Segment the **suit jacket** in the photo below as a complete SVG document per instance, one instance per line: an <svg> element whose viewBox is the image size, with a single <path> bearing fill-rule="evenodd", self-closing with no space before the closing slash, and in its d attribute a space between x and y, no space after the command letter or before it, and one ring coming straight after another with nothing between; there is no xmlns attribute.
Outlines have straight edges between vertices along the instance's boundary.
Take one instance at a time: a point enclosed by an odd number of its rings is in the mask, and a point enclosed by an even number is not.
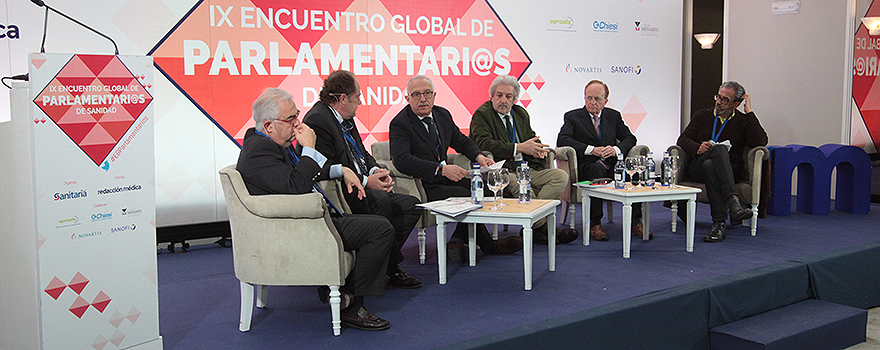
<svg viewBox="0 0 880 350"><path fill-rule="evenodd" d="M316 137L316 142L315 149L323 155L333 164L340 164L353 170L357 173L362 182L364 175L358 173L358 168L355 164L348 147L348 142L343 135L341 127L330 108L327 104L318 101L306 114L302 121L315 131ZM379 164L372 155L366 150L361 138L356 123L354 127L351 131L351 135L364 158L365 163L368 171Z"/></svg>
<svg viewBox="0 0 880 350"><path fill-rule="evenodd" d="M732 146L729 152L729 157L735 180L740 181L745 180L748 174L743 157L745 150L758 146L765 146L768 142L768 136L753 112L744 114L736 110L722 130L718 138L718 143L729 139ZM676 144L681 147L689 160L694 159L701 143L712 139L713 122L717 119L714 114L714 110L710 108L697 111L692 118L690 122L678 139ZM716 128L722 128L719 122Z"/></svg>
<svg viewBox="0 0 880 350"><path fill-rule="evenodd" d="M429 134L425 125L413 111L408 104L394 117L389 126L390 150L394 166L403 173L420 178L427 183L444 183L446 178L439 174L435 175L439 162L446 159L446 150L450 147L474 161L481 152L479 147L462 133L454 122L449 111L442 107L434 106L432 110L432 117L440 135L440 142L439 151L436 147L435 136Z"/></svg>
<svg viewBox="0 0 880 350"><path fill-rule="evenodd" d="M571 146L576 152L579 164L592 163L598 161L599 157L585 153L587 146L618 146L625 157L636 143L636 138L624 122L619 112L607 107L602 110L600 119L601 141L592 123L592 118L585 108L580 108L564 113L564 123L557 137L557 146ZM613 165L617 160L616 156L607 159L606 164Z"/></svg>
<svg viewBox="0 0 880 350"><path fill-rule="evenodd" d="M254 128L250 128L245 135L236 168L240 172L248 190L252 195L275 194L299 194L310 193L316 181L320 179L323 174L328 174L330 162L325 162L326 169L322 169L315 160L309 157L300 157L298 164L294 166L288 153L279 145L272 140L256 133Z"/></svg>
<svg viewBox="0 0 880 350"><path fill-rule="evenodd" d="M476 110L470 123L470 137L482 150L486 150L492 153L496 161L505 160L505 168L513 170L520 165L515 160L514 147L515 143L510 141L504 121L500 118L492 105L492 101L487 101ZM530 125L530 117L526 110L518 105L513 105L510 112L520 142L530 139L536 135ZM530 169L537 170L545 169L541 159L522 153L523 160L527 161Z"/></svg>

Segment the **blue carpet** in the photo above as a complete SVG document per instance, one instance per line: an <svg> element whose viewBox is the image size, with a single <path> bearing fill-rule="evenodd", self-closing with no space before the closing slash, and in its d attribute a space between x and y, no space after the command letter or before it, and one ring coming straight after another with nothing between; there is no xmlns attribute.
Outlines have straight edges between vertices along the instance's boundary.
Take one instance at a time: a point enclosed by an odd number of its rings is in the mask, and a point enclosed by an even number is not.
<svg viewBox="0 0 880 350"><path fill-rule="evenodd" d="M403 249L406 260L401 267L424 281L423 288L412 290L388 289L384 297L367 298L366 305L376 314L393 322L390 330L379 332L367 332L347 329L338 337L332 337L329 308L319 302L314 287L269 287L268 308L255 311L251 331L244 333L238 331L239 307L239 283L233 273L231 249L215 245L197 246L182 254L163 253L158 256L160 327L165 349L325 349L331 346L388 349L436 348L555 318L686 283L738 272L815 254L880 241L880 206L872 205L869 215L856 215L833 211L827 216L813 216L794 211L792 216L760 218L757 236L750 236L747 226L729 229L727 239L717 245L700 241L711 226L708 205L698 204L694 253L685 252L684 226L680 221L678 233L670 232L670 211L653 202L651 226L656 238L650 241L632 240L631 259L623 259L619 204L614 223L602 223L611 238L608 242L592 242L587 248L578 241L557 247L557 271L547 272L547 246L536 246L534 252L534 285L531 291L523 290L522 255L504 256L478 256L477 266L449 262L447 285L438 285L434 229L428 230L428 258L425 265L419 265L417 241L414 233ZM519 227L511 227L501 235L518 234Z"/></svg>

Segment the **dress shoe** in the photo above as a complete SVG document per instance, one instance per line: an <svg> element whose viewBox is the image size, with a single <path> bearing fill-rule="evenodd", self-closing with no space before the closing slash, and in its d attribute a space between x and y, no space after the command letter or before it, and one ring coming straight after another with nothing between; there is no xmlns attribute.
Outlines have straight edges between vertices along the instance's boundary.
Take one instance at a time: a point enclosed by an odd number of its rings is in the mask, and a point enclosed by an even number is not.
<svg viewBox="0 0 880 350"><path fill-rule="evenodd" d="M411 289L418 288L422 286L422 281L418 278L404 271L398 266L397 267L388 271L386 277L387 285L398 288Z"/></svg>
<svg viewBox="0 0 880 350"><path fill-rule="evenodd" d="M730 224L731 222L731 226L737 226L742 225L744 220L735 220L731 219Z"/></svg>
<svg viewBox="0 0 880 350"><path fill-rule="evenodd" d="M703 242L714 243L720 242L724 240L726 236L725 223L724 221L714 221L712 228L708 234L704 237Z"/></svg>
<svg viewBox="0 0 880 350"><path fill-rule="evenodd" d="M495 241L496 250L489 252L483 251L488 254L499 255L507 255L512 254L519 251L523 249L523 239L518 236L509 236Z"/></svg>
<svg viewBox="0 0 880 350"><path fill-rule="evenodd" d="M469 258L469 254L467 245L462 241L456 240L447 242L447 261L463 262L467 262Z"/></svg>
<svg viewBox="0 0 880 350"><path fill-rule="evenodd" d="M361 330L372 331L384 330L390 328L390 321L378 317L374 315L363 306L357 310L355 314L351 314L344 312L341 313L341 321L348 327Z"/></svg>
<svg viewBox="0 0 880 350"><path fill-rule="evenodd" d="M556 240L557 244L566 244L575 241L579 236L579 230L572 228L556 228Z"/></svg>
<svg viewBox="0 0 880 350"><path fill-rule="evenodd" d="M346 290L340 287L340 308L343 309L347 308L352 302L354 298L352 294ZM330 288L327 286L320 286L317 288L320 301L325 304L329 304L330 298Z"/></svg>
<svg viewBox="0 0 880 350"><path fill-rule="evenodd" d="M750 210L743 208L740 204L739 199L737 195L731 195L727 201L728 208L731 222L739 221L741 225L743 220L751 218L753 214Z"/></svg>
<svg viewBox="0 0 880 350"><path fill-rule="evenodd" d="M602 225L595 225L590 228L590 236L591 240L604 241L608 241L609 238L607 234L601 226Z"/></svg>
<svg viewBox="0 0 880 350"><path fill-rule="evenodd" d="M643 225L640 221L632 226L631 233L632 235L641 239L643 236L644 231L643 229ZM653 239L654 237L653 233L649 233L649 239Z"/></svg>

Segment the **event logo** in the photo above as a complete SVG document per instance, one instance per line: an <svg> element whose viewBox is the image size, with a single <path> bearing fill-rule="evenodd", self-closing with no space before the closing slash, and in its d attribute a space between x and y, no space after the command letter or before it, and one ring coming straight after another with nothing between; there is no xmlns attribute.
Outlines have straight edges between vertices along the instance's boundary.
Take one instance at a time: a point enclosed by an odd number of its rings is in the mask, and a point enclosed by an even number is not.
<svg viewBox="0 0 880 350"><path fill-rule="evenodd" d="M618 32L619 26L617 22L593 21L593 31L600 32Z"/></svg>
<svg viewBox="0 0 880 350"><path fill-rule="evenodd" d="M135 191L140 191L142 188L142 186L138 184L134 184L129 186L119 186L111 188L105 188L97 191L97 195L105 195Z"/></svg>
<svg viewBox="0 0 880 350"><path fill-rule="evenodd" d="M565 71L568 73L602 73L602 67L594 66L572 66L570 63L566 65Z"/></svg>
<svg viewBox="0 0 880 350"><path fill-rule="evenodd" d="M84 198L88 196L88 194L86 190L82 190L78 191L69 191L66 193L55 193L54 196L54 201L58 201L72 199Z"/></svg>
<svg viewBox="0 0 880 350"><path fill-rule="evenodd" d="M78 219L78 216L74 215L74 216L58 220L56 228L62 228L66 227L77 226L81 224Z"/></svg>
<svg viewBox="0 0 880 350"><path fill-rule="evenodd" d="M629 65L624 66L610 66L610 74L628 74L641 75L642 69L640 65L633 66Z"/></svg>
<svg viewBox="0 0 880 350"><path fill-rule="evenodd" d="M0 39L20 39L19 27L17 25L11 24L8 25L0 24Z"/></svg>
<svg viewBox="0 0 880 350"><path fill-rule="evenodd" d="M112 212L107 212L103 213L93 213L91 216L91 220L92 222L103 221L112 219Z"/></svg>
<svg viewBox="0 0 880 350"><path fill-rule="evenodd" d="M648 36L658 36L660 28L639 21L635 21L635 31L643 35Z"/></svg>
<svg viewBox="0 0 880 350"><path fill-rule="evenodd" d="M121 61L118 57L105 55L74 55L33 101L96 165L100 164L113 150L152 100L152 96L138 80L145 77L135 77ZM123 144L127 144L147 118L146 116ZM119 147L111 160L113 162L124 147Z"/></svg>
<svg viewBox="0 0 880 350"><path fill-rule="evenodd" d="M496 75L507 74L520 77L531 62L486 0L456 0L424 3L378 0L301 1L293 3L279 0L219 0L197 2L191 12L150 52L157 68L233 140L240 144L246 130L253 126L250 107L255 98L267 87L279 87L292 93L298 106L303 112L316 102L324 79L330 72L341 68L357 74L363 96L356 121L367 148L374 142L388 140L388 123L406 104L404 93L406 81L413 75L424 74L433 80L438 104L450 110L458 125L468 127L471 114L487 99L486 90Z"/></svg>

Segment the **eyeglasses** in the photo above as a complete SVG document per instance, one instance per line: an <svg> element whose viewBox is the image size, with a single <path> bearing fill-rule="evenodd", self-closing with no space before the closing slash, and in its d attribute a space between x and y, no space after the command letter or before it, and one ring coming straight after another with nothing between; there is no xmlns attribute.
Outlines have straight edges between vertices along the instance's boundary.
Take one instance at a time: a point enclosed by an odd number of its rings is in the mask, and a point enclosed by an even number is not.
<svg viewBox="0 0 880 350"><path fill-rule="evenodd" d="M300 111L296 111L298 112L296 114L291 116L286 119L274 119L274 121L278 121L290 124L290 125L294 125L296 124L298 120L298 116L300 115Z"/></svg>
<svg viewBox="0 0 880 350"><path fill-rule="evenodd" d="M428 90L430 91L420 92L411 92L410 97L416 100L420 100L423 95L426 99L430 99L434 97L436 93L433 91Z"/></svg>
<svg viewBox="0 0 880 350"><path fill-rule="evenodd" d="M717 93L714 97L715 101L720 101L725 104L730 104L728 103L739 101L739 99L736 99L736 98L732 100L726 97L724 97L718 94Z"/></svg>

